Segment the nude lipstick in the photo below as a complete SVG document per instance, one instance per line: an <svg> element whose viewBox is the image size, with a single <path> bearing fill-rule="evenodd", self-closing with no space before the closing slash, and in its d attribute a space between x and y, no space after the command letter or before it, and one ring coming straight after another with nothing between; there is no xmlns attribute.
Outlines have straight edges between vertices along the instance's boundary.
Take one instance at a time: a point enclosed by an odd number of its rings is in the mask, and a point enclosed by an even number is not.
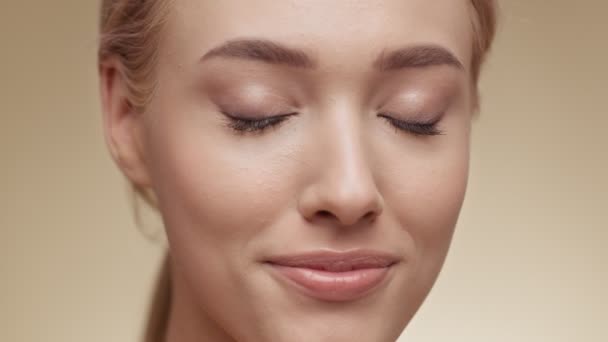
<svg viewBox="0 0 608 342"><path fill-rule="evenodd" d="M266 262L272 269L273 273L286 283L294 287L304 294L319 300L337 302L353 301L369 294L380 285L387 276L391 267L399 261L397 257L389 254L373 251L333 252L322 251L292 255L279 256L271 258Z"/></svg>

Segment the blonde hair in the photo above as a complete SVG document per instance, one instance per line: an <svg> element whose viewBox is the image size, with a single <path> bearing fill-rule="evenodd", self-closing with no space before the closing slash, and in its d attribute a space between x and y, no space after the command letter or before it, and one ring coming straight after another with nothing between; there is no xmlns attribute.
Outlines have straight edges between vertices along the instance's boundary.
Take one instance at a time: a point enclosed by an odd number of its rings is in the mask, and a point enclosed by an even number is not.
<svg viewBox="0 0 608 342"><path fill-rule="evenodd" d="M130 105L142 112L153 94L155 87L155 79L154 70L157 58L157 48L160 42L160 33L167 18L173 0L102 0L101 5L100 40L98 54L99 64L112 57L118 59L120 67L119 72L128 86ZM495 37L497 17L497 0L471 0L472 22L474 37L471 68L473 82L477 85L481 67ZM162 342L166 333L171 300L169 260L167 254L160 272L150 309L144 342ZM132 183L131 186L134 194L153 208L157 208L157 203L152 191Z"/></svg>

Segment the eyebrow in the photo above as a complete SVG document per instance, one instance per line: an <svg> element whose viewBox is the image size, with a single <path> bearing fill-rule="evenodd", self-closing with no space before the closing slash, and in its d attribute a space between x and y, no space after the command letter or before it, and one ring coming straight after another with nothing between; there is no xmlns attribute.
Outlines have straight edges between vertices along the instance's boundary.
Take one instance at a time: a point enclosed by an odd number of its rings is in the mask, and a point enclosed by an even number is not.
<svg viewBox="0 0 608 342"><path fill-rule="evenodd" d="M311 69L316 67L318 63L314 57L301 49L290 47L277 42L261 39L235 39L226 42L208 51L200 60L204 61L213 58L231 58L263 62L269 64L286 65L291 67ZM389 71L410 68L420 68L445 65L464 70L464 66L456 56L445 48L438 45L428 44L402 47L394 50L383 50L372 65L378 71Z"/></svg>
<svg viewBox="0 0 608 342"><path fill-rule="evenodd" d="M279 43L267 40L255 39L239 39L237 40L231 40L207 52L201 59L201 61L216 57L232 58L259 61L271 64L280 64L300 68L314 68L316 64L312 57L303 50L285 46Z"/></svg>
<svg viewBox="0 0 608 342"><path fill-rule="evenodd" d="M447 65L459 69L464 70L464 66L456 56L447 49L437 45L415 45L391 51L384 50L374 63L374 67L381 71L388 71L406 68L421 68L433 66Z"/></svg>

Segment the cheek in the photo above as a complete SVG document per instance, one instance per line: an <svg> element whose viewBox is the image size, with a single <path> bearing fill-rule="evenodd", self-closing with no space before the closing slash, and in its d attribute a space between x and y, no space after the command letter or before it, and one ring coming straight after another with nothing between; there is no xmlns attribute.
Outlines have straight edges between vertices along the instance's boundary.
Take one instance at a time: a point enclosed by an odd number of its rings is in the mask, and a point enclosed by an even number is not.
<svg viewBox="0 0 608 342"><path fill-rule="evenodd" d="M157 191L170 242L192 246L204 246L207 255L242 252L250 241L273 222L289 203L292 186L283 175L294 173L289 150L287 146L282 151L269 153L263 144L249 144L227 134L219 124L208 121L200 124L189 122L182 125L177 120L163 126L163 132L154 132L152 166L154 185Z"/></svg>
<svg viewBox="0 0 608 342"><path fill-rule="evenodd" d="M403 284L398 290L403 297L407 297L413 305L409 308L417 308L428 294L438 276L446 257L464 198L467 183L469 152L467 139L453 139L435 154L425 153L424 157L414 152L396 162L392 157L393 168L385 167L392 172L387 173L383 184L387 215L393 218L409 246L405 251L408 262L405 267Z"/></svg>
<svg viewBox="0 0 608 342"><path fill-rule="evenodd" d="M385 169L382 186L385 190L385 201L389 210L396 219L400 227L410 235L416 247L414 256L419 262L438 263L445 257L459 216L467 187L469 164L469 125L464 121L460 123L452 123L445 136L437 137L442 141L431 147L416 149L408 152L396 151L394 145L384 157L385 162L378 163ZM402 157L394 158L400 153ZM389 158L388 153L394 157ZM391 166L386 165L390 161Z"/></svg>
<svg viewBox="0 0 608 342"><path fill-rule="evenodd" d="M468 156L463 152L448 159L440 161L425 168L421 167L419 171L419 177L409 187L411 193L404 193L405 210L400 212L401 221L411 225L411 233L419 246L425 249L439 249L447 247L457 221L464 198L467 183L468 169Z"/></svg>
<svg viewBox="0 0 608 342"><path fill-rule="evenodd" d="M177 210L181 215L173 220L187 221L168 226L169 229L180 229L188 227L204 233L206 239L235 241L235 236L246 234L272 215L272 209L265 204L274 201L277 194L273 183L268 181L274 173L272 167L254 169L250 163L228 163L221 154L221 148L198 148L194 146L204 146L205 142L201 141L202 145L176 142L174 146L169 146L163 160L165 175L157 178L161 201L165 203L165 213L170 216Z"/></svg>

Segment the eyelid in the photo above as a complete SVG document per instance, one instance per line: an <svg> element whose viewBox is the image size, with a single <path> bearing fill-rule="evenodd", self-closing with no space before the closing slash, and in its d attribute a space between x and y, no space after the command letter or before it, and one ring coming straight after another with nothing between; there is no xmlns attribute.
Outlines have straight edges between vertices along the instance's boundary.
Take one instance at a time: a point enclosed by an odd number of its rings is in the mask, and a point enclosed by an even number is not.
<svg viewBox="0 0 608 342"><path fill-rule="evenodd" d="M258 115L256 114L252 115L240 113L224 111L219 111L224 115L231 119L252 122L258 121L275 118L285 117L297 114L297 112L292 112L277 114L270 114L272 115L266 114Z"/></svg>
<svg viewBox="0 0 608 342"><path fill-rule="evenodd" d="M222 111L226 119L226 126L240 134L262 134L267 129L277 127L294 115L299 114L295 112L276 115L259 117L257 118L244 117L238 114Z"/></svg>
<svg viewBox="0 0 608 342"><path fill-rule="evenodd" d="M399 111L383 110L385 111L378 111L378 116L388 116L393 119L398 121L411 123L424 124L435 124L442 120L447 110L428 112L413 112L413 114L408 114L405 119L403 115L399 114Z"/></svg>
<svg viewBox="0 0 608 342"><path fill-rule="evenodd" d="M217 103L217 110L227 116L242 119L253 120L257 120L275 116L291 114L296 112L296 107L282 103L264 103L257 101L249 101L246 99L241 99L236 97L226 101Z"/></svg>
<svg viewBox="0 0 608 342"><path fill-rule="evenodd" d="M445 133L436 127L437 125L442 119L445 113L444 111L438 115L433 116L431 119L420 119L416 120L416 119L405 120L396 118L395 115L391 115L391 113L384 112L378 114L378 117L382 117L388 122L396 129L416 135L422 135L429 136L442 135Z"/></svg>
<svg viewBox="0 0 608 342"><path fill-rule="evenodd" d="M460 98L457 84L445 84L445 82L438 84L434 82L426 85L423 79L420 83L412 82L414 83L401 82L396 84L392 87L383 90L383 94L376 104L376 112L386 112L396 118L408 120L430 121L432 116L434 118L442 113L448 111Z"/></svg>
<svg viewBox="0 0 608 342"><path fill-rule="evenodd" d="M250 83L245 83L228 88L219 89L215 94L212 94L212 98L220 111L224 111L236 117L256 119L295 111L298 106L292 97L282 94L279 90L268 87L262 84Z"/></svg>

